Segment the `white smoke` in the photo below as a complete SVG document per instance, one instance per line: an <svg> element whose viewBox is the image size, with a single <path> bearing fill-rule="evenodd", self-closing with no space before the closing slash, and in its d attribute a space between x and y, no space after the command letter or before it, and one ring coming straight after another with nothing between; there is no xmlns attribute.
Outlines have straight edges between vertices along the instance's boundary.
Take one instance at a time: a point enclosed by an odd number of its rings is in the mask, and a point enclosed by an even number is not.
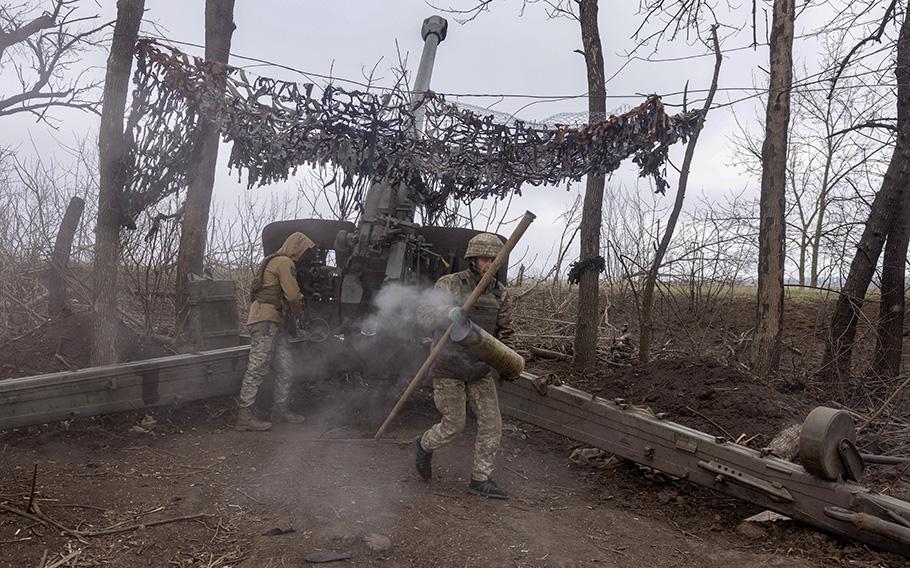
<svg viewBox="0 0 910 568"><path fill-rule="evenodd" d="M448 292L434 288L422 288L395 283L390 283L383 286L372 302L374 310L363 322L362 327L364 334L376 333L404 338L422 334L431 334L435 329L425 327L427 323L441 325L446 324L445 313L447 308L458 305L454 297ZM424 317L417 317L419 307Z"/></svg>

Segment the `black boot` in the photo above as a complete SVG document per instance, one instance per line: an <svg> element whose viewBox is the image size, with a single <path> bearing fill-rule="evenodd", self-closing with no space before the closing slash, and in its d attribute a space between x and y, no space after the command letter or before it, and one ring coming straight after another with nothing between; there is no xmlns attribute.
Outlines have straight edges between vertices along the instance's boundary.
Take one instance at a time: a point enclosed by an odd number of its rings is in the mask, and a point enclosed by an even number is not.
<svg viewBox="0 0 910 568"><path fill-rule="evenodd" d="M508 499L508 494L503 489L499 488L493 480L489 479L483 481L473 480L472 478L468 489L470 493L493 499Z"/></svg>
<svg viewBox="0 0 910 568"><path fill-rule="evenodd" d="M432 456L433 452L424 449L421 444L421 436L415 437L416 457L416 469L421 478L425 480L430 480L432 477Z"/></svg>

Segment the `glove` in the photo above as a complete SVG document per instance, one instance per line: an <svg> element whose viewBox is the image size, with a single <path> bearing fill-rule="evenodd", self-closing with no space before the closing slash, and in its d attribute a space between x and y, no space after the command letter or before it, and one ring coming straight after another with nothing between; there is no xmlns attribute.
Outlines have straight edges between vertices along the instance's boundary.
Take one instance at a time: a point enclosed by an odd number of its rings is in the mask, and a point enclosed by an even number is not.
<svg viewBox="0 0 910 568"><path fill-rule="evenodd" d="M513 377L508 377L496 370L493 370L494 378L502 382L513 382L518 379L520 375L517 375Z"/></svg>
<svg viewBox="0 0 910 568"><path fill-rule="evenodd" d="M459 307L454 307L449 309L447 314L449 319L453 322L463 324L470 320L469 319L467 314L463 308Z"/></svg>
<svg viewBox="0 0 910 568"><path fill-rule="evenodd" d="M515 382L520 376L521 375L516 375L512 377L503 377L503 380L506 382Z"/></svg>

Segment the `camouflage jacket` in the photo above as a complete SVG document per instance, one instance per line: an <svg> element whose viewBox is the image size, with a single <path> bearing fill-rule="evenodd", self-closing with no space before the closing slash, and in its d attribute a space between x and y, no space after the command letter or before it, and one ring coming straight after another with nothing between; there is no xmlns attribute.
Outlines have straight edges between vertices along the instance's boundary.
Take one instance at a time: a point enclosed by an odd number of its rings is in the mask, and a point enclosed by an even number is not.
<svg viewBox="0 0 910 568"><path fill-rule="evenodd" d="M442 293L437 297L445 298L431 304L420 305L417 310L420 324L437 338L443 333L450 322L448 312L450 308L462 306L479 282L482 275L471 269L443 276L435 283L435 290ZM472 321L505 343L510 344L515 333L512 325L513 303L504 286L495 279L467 314ZM468 381L480 380L492 370L487 364L479 361L461 346L449 341L438 358L432 370L432 376L461 379Z"/></svg>

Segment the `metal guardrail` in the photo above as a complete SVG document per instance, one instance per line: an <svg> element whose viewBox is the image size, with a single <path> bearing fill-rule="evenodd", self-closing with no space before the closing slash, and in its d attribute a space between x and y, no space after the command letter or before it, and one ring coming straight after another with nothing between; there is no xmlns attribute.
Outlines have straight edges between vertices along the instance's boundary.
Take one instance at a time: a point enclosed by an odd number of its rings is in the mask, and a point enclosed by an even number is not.
<svg viewBox="0 0 910 568"><path fill-rule="evenodd" d="M238 393L245 369L249 347L242 346L189 354L185 354L122 364L4 380L0 382L0 430L67 419L171 404Z"/></svg>

